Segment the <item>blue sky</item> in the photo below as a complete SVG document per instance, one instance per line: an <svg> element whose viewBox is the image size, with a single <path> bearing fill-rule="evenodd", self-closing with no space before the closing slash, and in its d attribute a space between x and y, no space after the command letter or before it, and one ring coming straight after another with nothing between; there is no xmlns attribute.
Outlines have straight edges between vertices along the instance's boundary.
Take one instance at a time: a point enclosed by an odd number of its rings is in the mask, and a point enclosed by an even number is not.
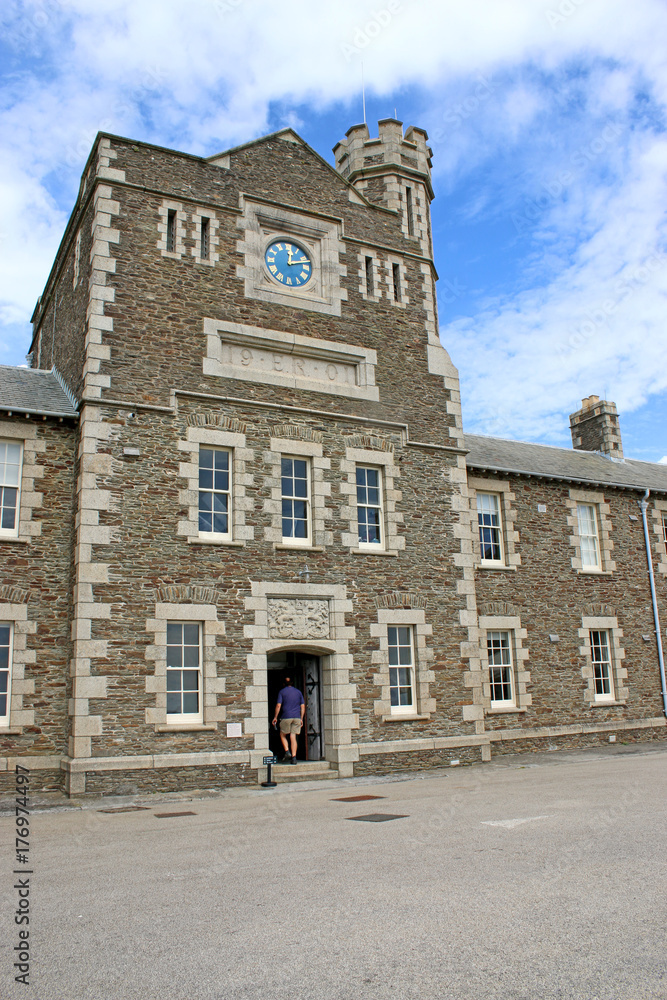
<svg viewBox="0 0 667 1000"><path fill-rule="evenodd" d="M432 207L442 340L460 371L465 428L478 432L569 446L568 415L592 392L618 403L626 456L655 461L667 457L667 65L667 4L659 0L469 0L465 5L444 0L333 0L309 7L277 5L266 0L11 0L2 6L0 130L0 364L22 364L29 342L29 316L45 280L77 191L79 176L98 129L206 155L290 124L330 162L331 148L361 116L362 61L369 126L390 115L429 130L436 198Z"/></svg>

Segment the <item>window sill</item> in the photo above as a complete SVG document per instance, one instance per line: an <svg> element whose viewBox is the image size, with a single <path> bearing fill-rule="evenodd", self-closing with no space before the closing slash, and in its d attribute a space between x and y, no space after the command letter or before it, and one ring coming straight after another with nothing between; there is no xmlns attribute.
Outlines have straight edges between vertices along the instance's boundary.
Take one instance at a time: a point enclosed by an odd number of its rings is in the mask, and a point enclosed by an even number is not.
<svg viewBox="0 0 667 1000"><path fill-rule="evenodd" d="M524 707L509 706L507 707L487 708L487 715L492 716L506 714L524 713L528 710Z"/></svg>
<svg viewBox="0 0 667 1000"><path fill-rule="evenodd" d="M516 572L517 568L516 566L510 566L505 564L482 561L476 565L476 569L505 571Z"/></svg>
<svg viewBox="0 0 667 1000"><path fill-rule="evenodd" d="M217 538L208 538L200 536L195 537L188 537L188 544L197 545L210 545L224 547L245 547L245 541L241 540L237 540Z"/></svg>
<svg viewBox="0 0 667 1000"><path fill-rule="evenodd" d="M575 572L579 575L606 576L612 576L614 572L607 570L607 571L599 569L588 569L578 568Z"/></svg>
<svg viewBox="0 0 667 1000"><path fill-rule="evenodd" d="M397 715L383 715L381 718L382 723L404 722L421 721L428 721L432 718L430 714L413 714L401 715L395 714Z"/></svg>
<svg viewBox="0 0 667 1000"><path fill-rule="evenodd" d="M21 726L16 727L8 726L0 726L0 735L22 735L24 730Z"/></svg>
<svg viewBox="0 0 667 1000"><path fill-rule="evenodd" d="M29 538L15 536L0 535L0 543L9 543L28 544L32 540Z"/></svg>
<svg viewBox="0 0 667 1000"><path fill-rule="evenodd" d="M621 707L624 707L627 703L624 701L612 700L607 701L594 701L589 703L589 707L592 708Z"/></svg>
<svg viewBox="0 0 667 1000"><path fill-rule="evenodd" d="M296 544L274 543L273 548L279 551L301 551L320 552L324 552L325 550L323 546L317 546L306 544Z"/></svg>
<svg viewBox="0 0 667 1000"><path fill-rule="evenodd" d="M182 723L170 725L169 724L161 725L156 725L154 730L158 733L200 732L207 731L217 731L217 723Z"/></svg>
<svg viewBox="0 0 667 1000"><path fill-rule="evenodd" d="M385 557L398 557L398 550L390 550L378 548L379 549L363 548L355 548L350 549L350 553L356 555L365 555Z"/></svg>

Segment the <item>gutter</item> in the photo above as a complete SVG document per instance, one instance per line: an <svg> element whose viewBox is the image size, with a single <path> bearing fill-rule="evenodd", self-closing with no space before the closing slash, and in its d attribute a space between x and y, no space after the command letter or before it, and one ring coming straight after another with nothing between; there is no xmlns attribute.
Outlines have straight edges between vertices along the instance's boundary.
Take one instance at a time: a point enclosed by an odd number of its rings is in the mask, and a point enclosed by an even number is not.
<svg viewBox="0 0 667 1000"><path fill-rule="evenodd" d="M665 676L665 668L659 617L655 587L654 574L647 519L648 498L651 490L647 489L639 505L641 510L647 558L649 579L657 643L661 683L661 690L663 701L663 710L667 717L667 686Z"/></svg>

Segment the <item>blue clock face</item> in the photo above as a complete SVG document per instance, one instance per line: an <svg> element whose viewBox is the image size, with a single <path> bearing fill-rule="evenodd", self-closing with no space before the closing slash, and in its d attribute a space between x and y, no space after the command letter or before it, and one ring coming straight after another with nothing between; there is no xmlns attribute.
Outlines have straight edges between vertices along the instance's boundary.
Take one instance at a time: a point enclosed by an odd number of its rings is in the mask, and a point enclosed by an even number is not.
<svg viewBox="0 0 667 1000"><path fill-rule="evenodd" d="M272 242L265 252L266 265L273 280L284 286L291 287L301 287L310 280L312 273L312 262L306 251L300 246L290 241L281 240Z"/></svg>

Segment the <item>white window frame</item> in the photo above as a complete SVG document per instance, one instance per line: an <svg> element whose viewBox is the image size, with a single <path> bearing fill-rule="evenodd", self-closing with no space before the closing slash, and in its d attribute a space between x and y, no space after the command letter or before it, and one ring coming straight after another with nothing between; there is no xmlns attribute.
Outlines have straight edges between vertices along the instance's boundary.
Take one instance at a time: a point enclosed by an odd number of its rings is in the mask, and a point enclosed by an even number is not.
<svg viewBox="0 0 667 1000"><path fill-rule="evenodd" d="M370 471L377 473L378 481L378 504L360 504L357 495L357 526L358 536L360 532L359 523L359 508L378 510L379 514L379 526L380 539L376 542L363 541L358 537L358 548L367 551L378 551L386 549L386 530L385 525L384 500L383 467L369 464L357 463L355 469L355 481L359 470ZM357 481L357 490L359 485Z"/></svg>
<svg viewBox="0 0 667 1000"><path fill-rule="evenodd" d="M406 537L398 531L404 520L404 514L397 510L403 495L398 487L401 469L394 455L393 444L371 435L352 435L345 451L345 458L340 461L341 480L339 490L343 498L340 515L342 521L347 522L348 530L341 533L341 543L353 553L369 556L394 557L406 548ZM360 544L359 539L356 470L358 466L381 469L381 482L382 524L384 528L384 542L380 545L373 543Z"/></svg>
<svg viewBox="0 0 667 1000"><path fill-rule="evenodd" d="M665 552L667 554L667 513L662 512L661 522L662 526L663 544Z"/></svg>
<svg viewBox="0 0 667 1000"><path fill-rule="evenodd" d="M18 538L21 515L21 502L24 453L24 441L20 439L14 439L1 437L0 446L4 446L4 453L6 457L6 446L13 445L19 448L18 479L17 484L5 482L4 475L4 461L0 466L0 509L0 538ZM15 515L15 522L13 528L2 528L2 521L4 509L2 505L2 497L4 488L17 489Z"/></svg>
<svg viewBox="0 0 667 1000"><path fill-rule="evenodd" d="M200 443L198 456L199 478L201 480L201 455L204 450L227 455L228 465L227 469L228 477L228 487L226 491L215 489L215 478L211 490L203 490L199 483L198 492L198 523L199 537L206 539L222 541L230 541L233 536L233 493L234 455L232 449L214 446ZM212 519L212 527L210 531L201 528L200 520L201 508L201 492L207 493L227 495L227 532L218 532L213 529L213 516Z"/></svg>
<svg viewBox="0 0 667 1000"><path fill-rule="evenodd" d="M177 522L177 535L187 537L187 544L243 547L254 535L254 528L246 523L246 513L253 509L253 501L247 494L247 487L252 486L254 478L247 470L254 457L254 450L246 448L245 428L239 421L210 412L190 414L185 438L178 441L178 449L187 460L179 463L179 474L185 481L185 488L179 491L179 501L187 508L187 519ZM229 451L232 459L231 484L233 492L230 502L231 516L228 535L199 531L199 453L201 447L218 451Z"/></svg>
<svg viewBox="0 0 667 1000"><path fill-rule="evenodd" d="M281 544L286 545L292 545L298 547L313 547L312 501L312 491L313 483L311 459L307 455L287 454L281 454L280 470L281 478ZM295 462L300 461L304 462L306 467L306 484L307 494L305 499L306 505L306 529L307 533L305 537L296 537L285 535L284 530L282 504L284 500L301 500L305 498L292 495L284 494L282 487L282 465L283 461ZM294 516L291 521L294 522Z"/></svg>
<svg viewBox="0 0 667 1000"><path fill-rule="evenodd" d="M573 569L576 573L609 575L615 571L616 564L612 557L614 544L611 537L612 527L610 516L610 507L601 491L585 490L570 488L568 498L565 502L568 509L567 523L571 530L569 542L574 551L570 561ZM599 562L597 566L588 562L584 565L583 559L582 542L583 538L592 538L591 534L582 536L579 511L581 507L593 507L595 516L595 528L597 535L597 554Z"/></svg>
<svg viewBox="0 0 667 1000"><path fill-rule="evenodd" d="M526 627L522 627L520 616L512 613L504 613L497 612L479 615L480 640L480 660L483 671L483 700L485 713L491 716L504 713L524 713L532 706L532 696L527 687L532 683L529 667L529 650L526 645L528 636ZM491 678L490 669L493 665L489 664L487 635L495 632L508 633L512 668L512 701L491 700Z"/></svg>
<svg viewBox="0 0 667 1000"><path fill-rule="evenodd" d="M516 686L514 664L514 633L510 630L501 629L497 630L487 630L486 634L487 648L487 658L489 674L489 685L491 709L507 708L516 707ZM493 698L495 684L492 674L499 667L501 671L500 685L504 687L507 683L502 674L506 670L509 681L510 693L510 698ZM501 662L495 662L495 650L491 647L497 640L500 644L497 651L501 653ZM503 662L503 655L506 651L507 657L507 662ZM507 641L503 646L503 639ZM492 652L494 657L492 662Z"/></svg>
<svg viewBox="0 0 667 1000"><path fill-rule="evenodd" d="M418 595L405 592L393 592L375 599L378 605L377 622L370 625L370 635L378 641L377 648L371 652L371 662L375 670L374 684L378 690L378 695L373 704L374 715L384 723L392 723L400 721L426 720L433 718L437 707L433 689L437 674L430 668L436 656L430 642L433 632L432 624L426 622L426 612L419 604L426 601ZM407 713L406 706L393 712L391 704L388 641L388 628L408 625L411 629L413 657L414 709Z"/></svg>
<svg viewBox="0 0 667 1000"><path fill-rule="evenodd" d="M503 526L503 511L502 494L492 491L484 491L478 490L476 494L476 499L478 531L478 538L480 549L480 561L482 565L491 565L506 566L505 551L505 542ZM485 558L483 554L484 550L480 530L483 527L489 527L498 533L498 546L500 553L500 558ZM480 514L491 513L488 511L480 510L480 502L483 498L493 498L496 505L496 511L498 522L497 526L480 525ZM492 542L492 546L496 544Z"/></svg>
<svg viewBox="0 0 667 1000"><path fill-rule="evenodd" d="M13 662L14 636L14 624L9 621L4 621L0 620L0 628L7 627L9 631L8 650L7 688L6 693L6 713L0 715L0 727L7 728L10 724L11 707Z"/></svg>
<svg viewBox="0 0 667 1000"><path fill-rule="evenodd" d="M615 702L613 647L609 629L589 629L589 641L591 662L593 669L593 681L594 701L598 703ZM595 658L595 648L603 649L601 637L604 637L604 645L607 655L607 659ZM599 686L606 685L610 689L606 692L597 690ZM600 637L597 643L594 643L594 636ZM604 668L598 671L597 667Z"/></svg>
<svg viewBox="0 0 667 1000"><path fill-rule="evenodd" d="M581 567L584 572L599 572L602 568L601 552L598 519L598 514L597 505L593 503L578 501L576 509L578 538L579 536ZM584 561L584 540L592 540L592 546L595 556L595 562L588 562ZM582 524L584 511L590 512L592 516L590 518L594 529L592 533L583 531L582 528L587 526Z"/></svg>
<svg viewBox="0 0 667 1000"><path fill-rule="evenodd" d="M387 640L389 679L390 715L406 716L418 714L416 683L416 668L414 627L409 624L396 624L392 623L387 625ZM391 640L391 629L396 629L396 639L400 639L400 630L407 630L409 639L410 661L408 665L399 663L391 664L391 651L393 647L398 650L407 648L405 644L393 646ZM396 688L400 689L410 687L411 705L399 704L395 705L391 704L391 692ZM406 685L396 684L392 684L391 679L392 670L402 669L406 667L410 670L410 684ZM398 656L400 662L400 652Z"/></svg>
<svg viewBox="0 0 667 1000"><path fill-rule="evenodd" d="M166 717L168 725L203 724L203 705L204 701L203 680L203 622L183 620L167 620L167 667L166 671L167 685L167 706ZM169 674L172 669L189 670L196 670L198 675L198 711L194 713L168 713L169 685ZM183 627L198 627L198 664L196 668L183 666L174 668L169 666L169 652L170 644L168 640L169 627L174 625ZM185 645L182 640L181 646Z"/></svg>
<svg viewBox="0 0 667 1000"><path fill-rule="evenodd" d="M586 684L584 700L591 708L628 703L629 691L627 685L628 672L624 666L625 652L622 644L623 630L619 627L617 616L609 614L595 614L582 616L582 626L578 632L581 642L579 652L583 660L582 677ZM610 692L606 694L599 694L596 689L595 670L591 641L592 631L606 632L609 661L609 670ZM612 609L601 606L600 610L612 611Z"/></svg>

